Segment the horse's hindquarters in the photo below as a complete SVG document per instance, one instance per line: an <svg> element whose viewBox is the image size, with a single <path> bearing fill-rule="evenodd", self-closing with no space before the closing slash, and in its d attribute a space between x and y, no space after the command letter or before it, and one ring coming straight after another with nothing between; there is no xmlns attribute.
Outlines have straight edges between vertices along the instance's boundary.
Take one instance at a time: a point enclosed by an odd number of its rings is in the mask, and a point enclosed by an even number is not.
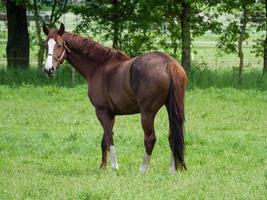
<svg viewBox="0 0 267 200"><path fill-rule="evenodd" d="M143 112L150 111L156 112L166 103L169 91L170 79L168 74L166 71L166 65L168 61L166 57L161 56L157 54L146 54L136 59L136 60L131 67L131 86L140 108L140 112L145 111Z"/></svg>

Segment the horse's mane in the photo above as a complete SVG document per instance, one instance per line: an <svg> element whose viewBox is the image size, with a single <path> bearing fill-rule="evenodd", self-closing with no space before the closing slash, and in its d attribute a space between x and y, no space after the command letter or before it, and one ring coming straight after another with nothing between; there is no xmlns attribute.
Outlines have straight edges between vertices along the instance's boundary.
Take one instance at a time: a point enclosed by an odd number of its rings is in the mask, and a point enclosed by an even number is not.
<svg viewBox="0 0 267 200"><path fill-rule="evenodd" d="M67 46L72 50L83 55L87 56L92 59L96 61L104 62L112 58L114 58L122 60L129 59L130 57L124 53L118 50L116 50L112 48L105 47L102 45L90 39L72 33L66 32L62 36Z"/></svg>

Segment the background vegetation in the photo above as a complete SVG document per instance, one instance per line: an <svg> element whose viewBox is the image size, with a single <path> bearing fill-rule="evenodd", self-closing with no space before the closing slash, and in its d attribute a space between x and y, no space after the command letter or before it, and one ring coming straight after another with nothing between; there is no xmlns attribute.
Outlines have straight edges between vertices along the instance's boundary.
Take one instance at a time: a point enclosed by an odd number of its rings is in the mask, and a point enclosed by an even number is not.
<svg viewBox="0 0 267 200"><path fill-rule="evenodd" d="M126 52L132 57L148 51L164 51L169 53L180 61L185 69L189 72L198 63L205 64L212 68L217 67L238 68L239 79L241 83L244 68L258 66L264 73L267 65L267 25L266 11L267 3L263 0L249 0L221 1L199 0L195 1L187 0L163 0L114 0L74 1L62 0L58 1L18 0L9 0L1 6L4 14L9 7L21 9L21 15L27 15L29 36L21 34L21 27L25 26L22 22L22 18L12 12L7 15L7 19L18 16L17 20L12 20L7 24L19 23L13 28L8 28L2 22L1 29L2 43L21 45L21 48L15 48L11 51L13 45L7 45L7 54L3 53L9 61L17 58L18 67L25 67L18 52L8 55L15 49L25 49L25 41L30 40L30 54L33 60L37 61L40 69L44 58L43 37L40 26L45 23L53 27L60 22L65 22L67 29L91 37L100 42ZM8 68L13 68L15 64L7 62ZM24 59L29 59L26 53Z"/></svg>

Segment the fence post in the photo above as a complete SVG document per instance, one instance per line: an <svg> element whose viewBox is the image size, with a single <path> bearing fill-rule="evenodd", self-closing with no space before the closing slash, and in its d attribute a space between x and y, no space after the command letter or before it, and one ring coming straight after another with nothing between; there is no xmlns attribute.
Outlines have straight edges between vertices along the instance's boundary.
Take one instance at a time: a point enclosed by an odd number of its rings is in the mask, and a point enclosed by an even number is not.
<svg viewBox="0 0 267 200"><path fill-rule="evenodd" d="M72 68L72 82L74 86L76 79L75 81L76 77L76 72L74 68L72 66L71 70Z"/></svg>

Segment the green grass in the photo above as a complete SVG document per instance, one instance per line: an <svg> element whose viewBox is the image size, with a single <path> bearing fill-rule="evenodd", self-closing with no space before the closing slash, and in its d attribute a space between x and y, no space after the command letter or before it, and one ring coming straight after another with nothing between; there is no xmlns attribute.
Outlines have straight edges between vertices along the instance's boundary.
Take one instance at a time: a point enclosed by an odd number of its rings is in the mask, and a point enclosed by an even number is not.
<svg viewBox="0 0 267 200"><path fill-rule="evenodd" d="M138 175L138 170L141 163L144 150L143 145L143 133L141 128L139 115L117 117L114 129L115 135L115 145L120 169L116 173L109 168L105 171L98 170L101 157L100 142L102 135L102 129L95 116L95 112L86 95L87 91L85 84L71 85L58 85L52 79L50 84L9 84L5 83L0 86L0 199L149 199L267 199L267 189L267 91L259 88L243 89L212 87L189 87L186 96L186 159L188 171L179 172L173 176L169 175L169 164L170 152L167 140L168 130L168 122L165 108L161 109L156 119L157 142L155 146L149 170L146 176Z"/></svg>

